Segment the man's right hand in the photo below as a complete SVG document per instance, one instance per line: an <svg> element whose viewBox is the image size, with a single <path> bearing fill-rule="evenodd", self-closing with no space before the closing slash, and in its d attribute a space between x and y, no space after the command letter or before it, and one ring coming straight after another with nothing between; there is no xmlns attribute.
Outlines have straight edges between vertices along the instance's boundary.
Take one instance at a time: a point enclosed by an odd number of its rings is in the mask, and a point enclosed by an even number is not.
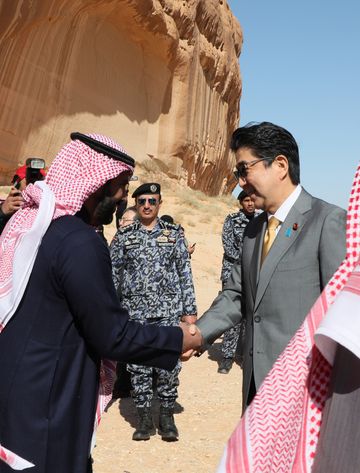
<svg viewBox="0 0 360 473"><path fill-rule="evenodd" d="M1 210L4 215L6 216L10 216L14 214L15 212L21 208L23 201L23 199L20 191L16 188L12 187L6 199L1 206Z"/></svg>
<svg viewBox="0 0 360 473"><path fill-rule="evenodd" d="M201 333L199 329L196 325L192 324L180 323L180 327L183 331L183 346L182 350L183 354L181 358L184 362L188 359L194 354L202 347L203 343L203 339Z"/></svg>

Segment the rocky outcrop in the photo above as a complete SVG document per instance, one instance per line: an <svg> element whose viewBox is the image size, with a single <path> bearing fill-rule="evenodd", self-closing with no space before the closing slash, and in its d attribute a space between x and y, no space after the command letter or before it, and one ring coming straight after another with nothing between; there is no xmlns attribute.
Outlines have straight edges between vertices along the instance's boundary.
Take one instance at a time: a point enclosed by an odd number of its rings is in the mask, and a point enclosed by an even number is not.
<svg viewBox="0 0 360 473"><path fill-rule="evenodd" d="M106 133L118 140L138 160L155 159L166 173L193 187L213 195L229 190L232 165L227 146L230 133L238 122L241 84L238 60L242 42L240 27L225 0L0 0L0 160L1 184L6 183L18 163L30 156L44 157L49 164L62 144L67 141L71 131Z"/></svg>

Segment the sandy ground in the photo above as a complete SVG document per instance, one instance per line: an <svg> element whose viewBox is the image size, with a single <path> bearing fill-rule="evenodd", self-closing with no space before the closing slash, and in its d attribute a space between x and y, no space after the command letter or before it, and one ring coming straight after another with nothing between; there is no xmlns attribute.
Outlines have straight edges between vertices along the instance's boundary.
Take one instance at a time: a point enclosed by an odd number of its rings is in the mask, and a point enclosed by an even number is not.
<svg viewBox="0 0 360 473"><path fill-rule="evenodd" d="M241 408L241 370L236 364L228 375L217 374L219 356L218 341L210 351L185 363L181 372L178 403L175 418L180 434L179 442L166 443L157 435L145 442L135 442L131 439L135 424L135 409L131 399L118 400L111 404L104 415L97 433L97 445L93 453L95 473L208 473L215 472L223 451L225 443L239 420ZM199 192L190 190L175 181L168 178L155 167L151 161L136 170L140 181L131 183L130 194L140 184L145 181L161 182L164 202L160 214L172 214L177 222L184 226L187 239L191 242L196 242L196 249L192 259L192 266L199 314L203 313L209 306L220 289L219 278L222 258L221 231L225 215L237 209L236 200L229 198L210 198ZM112 225L105 228L105 234L110 241L116 228ZM153 405L154 420L157 424L159 406L155 398ZM0 188L0 194L5 195L9 188ZM132 204L131 197L128 204Z"/></svg>

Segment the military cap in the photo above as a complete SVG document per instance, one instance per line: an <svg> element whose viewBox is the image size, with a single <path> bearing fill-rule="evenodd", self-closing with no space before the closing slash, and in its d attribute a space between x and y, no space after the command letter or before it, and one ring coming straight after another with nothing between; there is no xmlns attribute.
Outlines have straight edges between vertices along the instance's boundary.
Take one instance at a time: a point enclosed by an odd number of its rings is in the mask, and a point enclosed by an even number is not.
<svg viewBox="0 0 360 473"><path fill-rule="evenodd" d="M134 198L144 194L160 194L161 187L160 184L156 183L145 183L141 185L133 192L132 197Z"/></svg>

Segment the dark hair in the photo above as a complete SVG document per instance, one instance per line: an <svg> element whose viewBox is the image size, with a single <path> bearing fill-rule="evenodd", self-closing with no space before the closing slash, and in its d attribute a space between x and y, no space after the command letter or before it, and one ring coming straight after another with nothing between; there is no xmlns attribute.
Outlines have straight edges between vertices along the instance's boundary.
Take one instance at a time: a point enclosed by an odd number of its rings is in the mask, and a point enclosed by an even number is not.
<svg viewBox="0 0 360 473"><path fill-rule="evenodd" d="M169 223L173 224L174 222L174 220L172 216L168 215L163 215L159 218L163 221L167 223Z"/></svg>
<svg viewBox="0 0 360 473"><path fill-rule="evenodd" d="M241 191L238 197L238 199L241 203L247 196L248 198L248 195L244 190L242 191Z"/></svg>
<svg viewBox="0 0 360 473"><path fill-rule="evenodd" d="M263 158L274 158L279 155L283 155L287 158L289 166L289 175L294 186L300 182L300 175L299 152L297 144L293 136L285 129L269 122L262 122L258 124L250 123L235 130L232 135L230 145L231 150L235 152L241 148L249 148L256 157ZM264 162L264 166L270 166L271 163Z"/></svg>

